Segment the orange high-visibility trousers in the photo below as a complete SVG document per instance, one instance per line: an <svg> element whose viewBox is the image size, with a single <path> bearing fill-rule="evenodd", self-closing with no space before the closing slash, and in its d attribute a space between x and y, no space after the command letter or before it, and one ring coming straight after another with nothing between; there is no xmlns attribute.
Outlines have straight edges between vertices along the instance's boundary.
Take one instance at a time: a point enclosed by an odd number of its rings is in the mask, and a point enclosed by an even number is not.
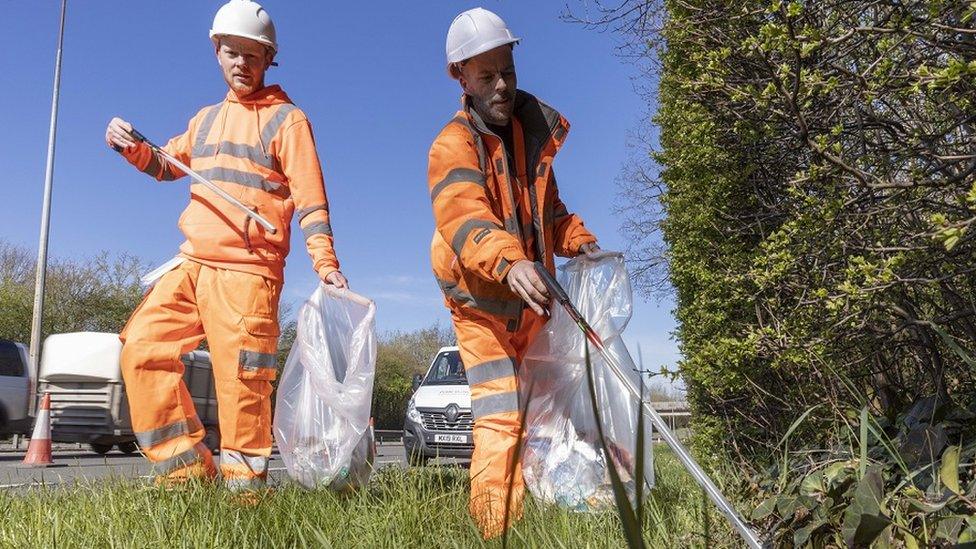
<svg viewBox="0 0 976 549"><path fill-rule="evenodd" d="M453 308L452 320L471 393L474 448L470 469L471 487L470 512L486 539L500 535L504 530L506 509L510 490L509 524L521 518L524 493L524 484L520 464L515 461L521 427L521 410L516 373L529 344L546 321L526 307L522 315L519 328L512 333L507 330L508 321L468 308Z"/></svg>
<svg viewBox="0 0 976 549"><path fill-rule="evenodd" d="M150 291L130 318L120 337L123 343L121 366L130 408L133 430L144 453L155 465L156 472L161 478L214 477L216 473L210 453L202 443L204 430L183 379L184 367L179 356L196 348L204 336L208 341L218 403L218 417L221 436L220 471L226 485L233 490L255 489L264 485L272 445L271 426L272 381L277 374L278 303L281 283L253 274L211 267L188 260L162 277Z"/></svg>

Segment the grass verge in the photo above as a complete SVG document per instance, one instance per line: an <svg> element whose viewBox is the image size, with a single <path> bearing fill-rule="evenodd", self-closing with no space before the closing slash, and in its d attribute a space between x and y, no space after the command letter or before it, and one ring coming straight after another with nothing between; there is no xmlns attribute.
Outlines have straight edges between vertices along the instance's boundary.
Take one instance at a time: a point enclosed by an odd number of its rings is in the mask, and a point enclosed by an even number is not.
<svg viewBox="0 0 976 549"><path fill-rule="evenodd" d="M297 547L499 547L500 541L484 543L467 513L468 471L454 467L431 467L406 470L387 468L375 474L368 488L347 496L325 491L312 492L290 485L271 493L256 507L240 507L225 490L209 485L193 485L177 491L167 491L135 481L113 480L62 487L36 488L20 493L0 492L0 547ZM657 446L655 463L657 486L649 493L642 527L649 547L718 547L738 545L722 519L712 508L704 509L701 492L673 456L663 446ZM525 518L514 525L508 540L511 547L620 547L625 545L616 511L582 515L539 505L528 498Z"/></svg>

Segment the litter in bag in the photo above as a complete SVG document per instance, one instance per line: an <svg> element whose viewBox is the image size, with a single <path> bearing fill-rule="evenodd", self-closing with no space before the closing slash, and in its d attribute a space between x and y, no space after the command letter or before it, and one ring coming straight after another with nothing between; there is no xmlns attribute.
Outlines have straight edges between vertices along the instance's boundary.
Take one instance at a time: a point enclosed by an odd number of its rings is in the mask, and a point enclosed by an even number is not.
<svg viewBox="0 0 976 549"><path fill-rule="evenodd" d="M369 424L377 345L375 333L375 303L350 291L322 284L302 306L298 314L297 333L278 386L273 428L279 450L290 477L307 488L328 487L339 491L353 489L365 485L371 473L375 447L372 429Z"/></svg>
<svg viewBox="0 0 976 549"><path fill-rule="evenodd" d="M530 492L539 500L581 512L593 512L613 508L615 503L608 467L614 464L633 504L638 473L635 460L638 415L645 412L595 348L590 347L590 359L598 408L610 457L605 454L600 443L588 385L585 357L585 336L564 309L554 304L550 319L529 347L518 372L521 402L528 402L525 420L525 443L522 460L523 477ZM620 337L632 315L632 291L629 277L621 254L606 253L597 259L578 257L559 268L558 279L573 303L603 340L610 354L634 387L641 387L641 374ZM644 469L641 476L648 487L653 486L652 429L649 417L644 417Z"/></svg>

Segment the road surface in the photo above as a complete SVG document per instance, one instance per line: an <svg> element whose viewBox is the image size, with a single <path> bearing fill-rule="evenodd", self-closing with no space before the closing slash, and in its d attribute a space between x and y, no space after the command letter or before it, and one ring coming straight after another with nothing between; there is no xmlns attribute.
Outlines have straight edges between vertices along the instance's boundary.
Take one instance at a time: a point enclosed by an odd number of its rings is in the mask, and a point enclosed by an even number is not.
<svg viewBox="0 0 976 549"><path fill-rule="evenodd" d="M126 455L114 450L106 455L99 455L85 449L57 449L52 456L56 466L44 468L25 468L21 465L25 451L0 453L0 489L11 489L22 488L44 484L68 484L79 481L113 478L124 478L128 479L149 478L151 467L147 460L138 454ZM377 454L376 465L380 467L393 466L406 467L405 455L402 442L377 444ZM287 479L287 473L283 462L275 449L269 467L270 484L278 484Z"/></svg>

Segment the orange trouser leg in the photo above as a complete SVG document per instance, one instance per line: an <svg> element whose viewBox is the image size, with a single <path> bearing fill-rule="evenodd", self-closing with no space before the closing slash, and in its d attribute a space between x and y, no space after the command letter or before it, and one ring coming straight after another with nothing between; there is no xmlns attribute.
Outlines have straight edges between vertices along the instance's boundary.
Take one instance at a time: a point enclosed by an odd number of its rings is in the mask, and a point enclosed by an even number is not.
<svg viewBox="0 0 976 549"><path fill-rule="evenodd" d="M198 282L198 294L203 328L208 338L216 389L221 436L220 470L227 487L233 490L252 490L264 486L272 444L271 425L272 413L271 406L272 382L277 373L278 305L280 283L256 275L203 266Z"/></svg>
<svg viewBox="0 0 976 549"><path fill-rule="evenodd" d="M189 261L163 276L150 291L130 318L120 337L123 343L120 361L129 405L132 424L137 440L144 453L155 465L155 471L163 477L174 478L198 477L211 478L216 474L211 454L202 443L204 429L198 418L188 390L183 381L184 367L179 357L196 347L203 337L195 292L196 281L200 266Z"/></svg>
<svg viewBox="0 0 976 549"><path fill-rule="evenodd" d="M528 343L544 322L529 310L523 317L522 325L517 332L507 332L505 321L467 309L452 311L452 317L462 360L471 389L472 411L475 420L473 429L474 449L470 470L472 491L469 510L486 539L502 534L505 526L506 506L509 524L521 517L524 488L520 464L515 461L521 426L521 415L516 374L516 369L523 356Z"/></svg>

